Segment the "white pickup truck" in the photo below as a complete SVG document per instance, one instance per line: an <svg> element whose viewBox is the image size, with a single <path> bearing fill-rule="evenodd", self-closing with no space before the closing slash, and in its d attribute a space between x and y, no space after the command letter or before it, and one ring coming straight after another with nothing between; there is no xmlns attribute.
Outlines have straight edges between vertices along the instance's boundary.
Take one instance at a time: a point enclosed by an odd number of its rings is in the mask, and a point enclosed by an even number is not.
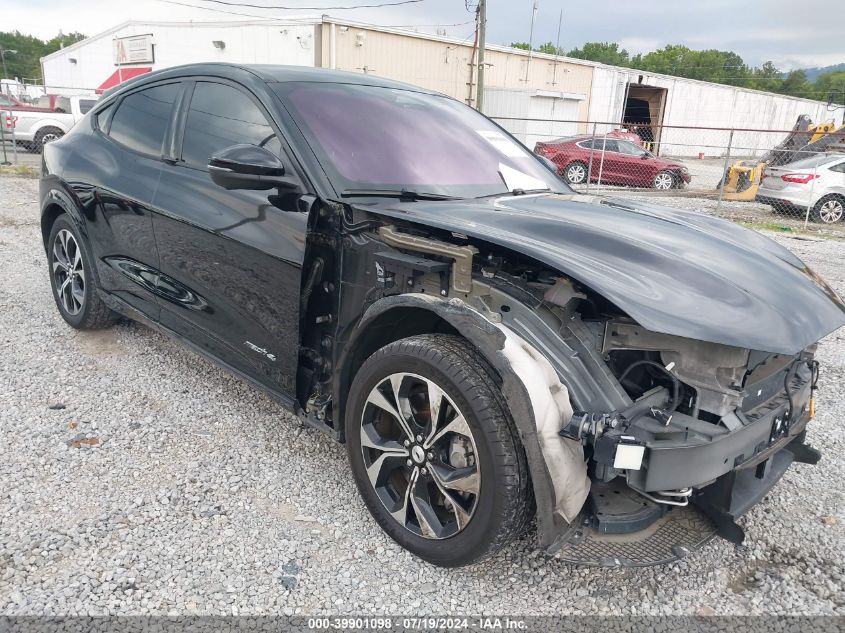
<svg viewBox="0 0 845 633"><path fill-rule="evenodd" d="M6 113L12 116L14 127L14 137L17 143L34 152L40 152L45 144L62 136L97 103L97 98L89 96L56 96L53 102L53 110L47 110L31 108L6 108L0 107L3 113L2 124L6 126L4 133L8 136L12 131L9 126L9 122Z"/></svg>

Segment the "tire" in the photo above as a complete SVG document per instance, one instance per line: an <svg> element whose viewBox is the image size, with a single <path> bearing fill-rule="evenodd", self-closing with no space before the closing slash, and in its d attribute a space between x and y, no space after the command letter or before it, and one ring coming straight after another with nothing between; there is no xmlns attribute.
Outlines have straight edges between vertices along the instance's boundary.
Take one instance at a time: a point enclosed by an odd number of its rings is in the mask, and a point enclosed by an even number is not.
<svg viewBox="0 0 845 633"><path fill-rule="evenodd" d="M54 223L48 241L48 267L51 286L55 302L62 317L74 329L100 329L108 327L116 321L117 315L109 309L102 300L94 271L94 263L86 242L81 238L75 225L69 220L67 215L60 215Z"/></svg>
<svg viewBox="0 0 845 633"><path fill-rule="evenodd" d="M813 207L811 215L814 221L828 224L832 224L841 220L845 214L845 197L835 194L831 194L821 198Z"/></svg>
<svg viewBox="0 0 845 633"><path fill-rule="evenodd" d="M49 126L41 129L36 133L32 146L32 150L39 153L43 150L44 145L54 140L57 140L63 136L64 132L58 128Z"/></svg>
<svg viewBox="0 0 845 633"><path fill-rule="evenodd" d="M429 334L401 339L378 350L364 362L351 384L345 423L347 447L353 476L366 506L383 530L402 547L428 562L445 567L458 567L488 558L524 530L534 511L526 457L493 371L482 356L461 337ZM431 402L438 399L441 394L438 423L431 429ZM396 411L396 401L406 413L404 424L383 405Z"/></svg>
<svg viewBox="0 0 845 633"><path fill-rule="evenodd" d="M578 185L586 183L588 171L587 165L581 161L573 161L566 166L563 170L563 176L569 184Z"/></svg>
<svg viewBox="0 0 845 633"><path fill-rule="evenodd" d="M667 191L677 186L677 176L671 172L663 170L657 173L652 182L652 188L663 191Z"/></svg>

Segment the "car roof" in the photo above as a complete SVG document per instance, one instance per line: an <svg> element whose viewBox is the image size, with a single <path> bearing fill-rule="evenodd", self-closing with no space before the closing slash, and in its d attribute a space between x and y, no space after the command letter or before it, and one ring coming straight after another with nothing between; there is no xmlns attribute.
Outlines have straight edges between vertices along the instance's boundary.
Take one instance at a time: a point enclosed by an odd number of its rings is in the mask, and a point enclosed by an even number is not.
<svg viewBox="0 0 845 633"><path fill-rule="evenodd" d="M201 75L234 79L243 78L248 75L267 83L306 82L339 83L373 86L408 90L432 94L442 94L421 87L367 74L312 67L265 64L238 64L213 62L181 65L158 70L135 77L125 82L112 91L106 91L103 96L108 97L121 92L126 88L136 87L162 79Z"/></svg>

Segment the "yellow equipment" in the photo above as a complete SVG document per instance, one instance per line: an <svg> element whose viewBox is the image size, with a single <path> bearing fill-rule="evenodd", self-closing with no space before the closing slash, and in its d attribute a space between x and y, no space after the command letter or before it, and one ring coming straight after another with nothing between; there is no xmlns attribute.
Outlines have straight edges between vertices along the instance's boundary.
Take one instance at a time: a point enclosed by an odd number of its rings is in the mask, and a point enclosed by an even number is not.
<svg viewBox="0 0 845 633"><path fill-rule="evenodd" d="M786 139L758 160L738 161L728 168L724 177L723 199L728 200L751 201L755 198L766 167L782 165L816 153L825 152L833 142L842 139L841 133L845 130L845 124L837 129L835 123L829 121L814 126L808 115L801 115Z"/></svg>

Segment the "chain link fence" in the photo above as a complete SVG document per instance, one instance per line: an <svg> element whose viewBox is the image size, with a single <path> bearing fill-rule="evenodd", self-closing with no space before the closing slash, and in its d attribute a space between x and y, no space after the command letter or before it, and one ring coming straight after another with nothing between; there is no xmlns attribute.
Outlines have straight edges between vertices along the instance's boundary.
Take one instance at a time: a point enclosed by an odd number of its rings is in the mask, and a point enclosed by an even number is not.
<svg viewBox="0 0 845 633"><path fill-rule="evenodd" d="M96 102L99 96L94 89L81 89L59 86L46 86L38 84L4 82L0 90L0 166L36 167L40 161L39 155L43 145L64 135Z"/></svg>
<svg viewBox="0 0 845 633"><path fill-rule="evenodd" d="M506 129L515 130L530 122L532 134L524 135L527 147L554 163L560 176L578 192L608 195L645 197L664 205L693 209L768 228L795 229L845 235L845 130L830 123L815 125L803 116L792 130L742 129L648 125L626 125L587 121L548 121L499 117L491 117ZM561 138L540 132L544 126L551 132L563 123L581 133Z"/></svg>

